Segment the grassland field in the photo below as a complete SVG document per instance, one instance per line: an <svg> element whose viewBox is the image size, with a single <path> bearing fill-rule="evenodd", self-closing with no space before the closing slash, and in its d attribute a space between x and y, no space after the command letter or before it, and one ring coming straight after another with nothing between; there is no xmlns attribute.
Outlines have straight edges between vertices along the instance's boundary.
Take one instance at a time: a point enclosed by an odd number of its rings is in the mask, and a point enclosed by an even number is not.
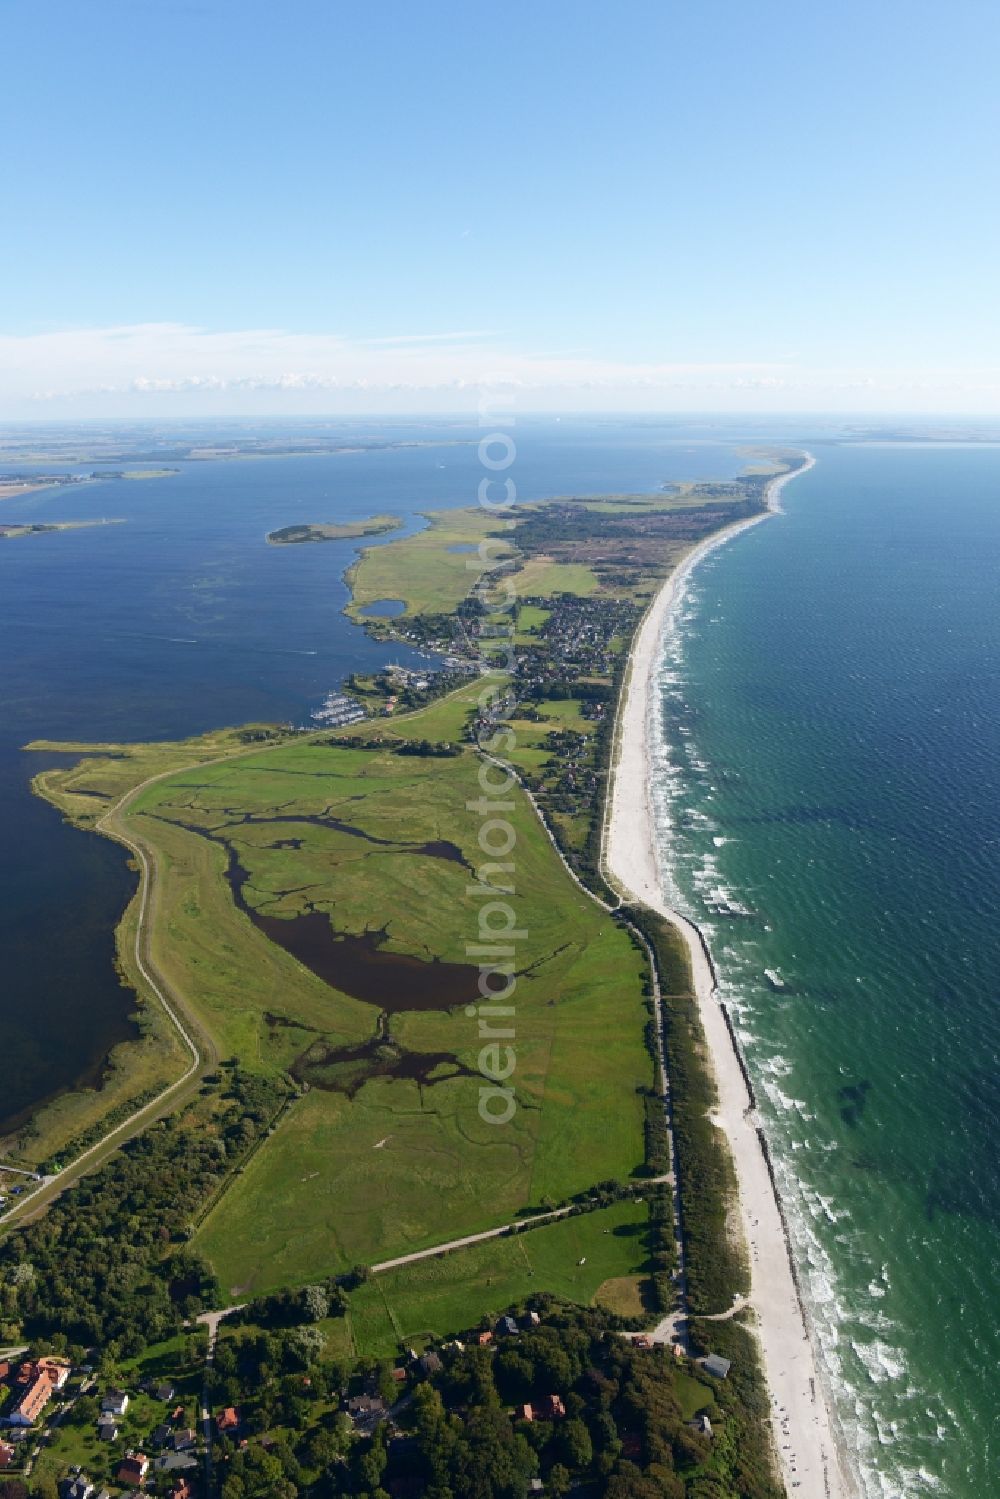
<svg viewBox="0 0 1000 1499"><path fill-rule="evenodd" d="M478 940L478 905L465 893L479 861L476 820L465 805L479 795L475 752L447 760L401 757L391 749L361 750L309 739L238 751L230 734L178 746L119 747L67 771L45 771L39 785L84 825L95 825L108 801L182 758L188 765L145 787L121 816L134 837L156 851L161 918L150 931L150 951L157 969L186 1000L221 1056L238 1056L246 1067L286 1072L318 1052L317 1065L304 1067L309 1087L202 1224L195 1241L234 1294L261 1291L418 1248L483 1228L612 1176L628 1176L643 1163L640 1088L653 1076L642 1038L641 962L625 936L568 878L522 792L515 790L510 818L517 836L516 891L509 899L527 939L518 955L516 1115L503 1129L484 1122L478 1113L478 1028L461 1007L407 1010L404 1005L380 1022L380 1006L337 989L258 928L236 905L226 878L226 838L249 875L243 892L249 909L283 921L321 911L337 932L354 936L385 927L380 951L448 964L465 962L465 945ZM473 684L413 717L407 731L453 737L472 706ZM381 1025L384 1048L358 1086L358 1063L336 1055L374 1041ZM440 1059L423 1079L385 1073L384 1064L402 1061L401 1074L427 1056ZM424 844L451 843L465 862L420 852Z"/></svg>
<svg viewBox="0 0 1000 1499"><path fill-rule="evenodd" d="M522 565L517 574L517 586L520 592L526 596L536 595L547 596L562 592L588 597L598 591L600 586L598 577L590 567L579 564L553 562L543 556L529 559Z"/></svg>
<svg viewBox="0 0 1000 1499"><path fill-rule="evenodd" d="M419 1346L459 1335L543 1289L584 1305L620 1301L624 1284L631 1290L630 1306L649 1311L646 1282L648 1214L644 1203L623 1202L599 1211L571 1217L515 1235L492 1240L376 1275L351 1294L344 1328L336 1329L336 1320L325 1325L337 1340L346 1336L357 1357L390 1357L401 1344Z"/></svg>
<svg viewBox="0 0 1000 1499"><path fill-rule="evenodd" d="M490 564L513 553L512 543L502 538L492 540L486 557L479 554L480 545L499 530L497 516L479 508L429 512L427 529L400 539L366 549L347 574L352 596L346 612L357 620L368 606L384 599L399 599L405 602L407 615L428 611L446 613L457 607Z"/></svg>

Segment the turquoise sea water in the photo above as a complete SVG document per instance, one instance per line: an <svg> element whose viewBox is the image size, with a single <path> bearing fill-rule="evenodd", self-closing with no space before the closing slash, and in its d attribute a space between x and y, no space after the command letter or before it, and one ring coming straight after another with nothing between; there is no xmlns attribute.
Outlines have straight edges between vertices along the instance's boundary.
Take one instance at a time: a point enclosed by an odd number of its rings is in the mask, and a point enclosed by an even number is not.
<svg viewBox="0 0 1000 1499"><path fill-rule="evenodd" d="M860 1465L866 1495L944 1494L959 1499L1000 1494L998 1270L1000 1266L1000 1107L998 978L1000 974L1000 609L1000 448L819 445L817 466L784 489L786 514L752 529L711 555L695 573L665 639L657 781L660 833L671 892L708 932L757 1088L846 1445ZM788 987L775 991L762 975L777 969ZM722 901L747 913L718 915Z"/></svg>

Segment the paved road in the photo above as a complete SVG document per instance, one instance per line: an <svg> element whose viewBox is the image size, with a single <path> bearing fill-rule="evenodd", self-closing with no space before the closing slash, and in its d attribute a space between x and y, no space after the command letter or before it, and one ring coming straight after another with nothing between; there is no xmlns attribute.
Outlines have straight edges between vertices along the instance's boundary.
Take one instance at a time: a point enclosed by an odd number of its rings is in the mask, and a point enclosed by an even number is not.
<svg viewBox="0 0 1000 1499"><path fill-rule="evenodd" d="M210 1406L208 1385L210 1373L214 1364L219 1325L226 1317L242 1309L242 1303L217 1311L202 1314L195 1320L200 1324L206 1326L208 1333L208 1342L205 1363L200 1415L203 1441L205 1450L205 1493L209 1496L212 1492L212 1420Z"/></svg>
<svg viewBox="0 0 1000 1499"><path fill-rule="evenodd" d="M195 1041L184 1001L163 976L154 973L149 945L157 884L157 866L154 848L148 848L127 831L121 818L147 788L178 773L178 766L151 776L129 790L96 822L94 830L124 845L137 860L140 868L140 905L134 944L134 957L138 971L166 1013L191 1059L183 1074L157 1096L76 1157L59 1175L47 1177L31 1192L18 1199L17 1203L0 1215L0 1226L5 1226L43 1207L47 1206L83 1175L154 1121L168 1103L172 1108L181 1100L176 1096L199 1074L211 1068L219 1059L213 1040L203 1033ZM275 748L272 743L255 750L242 746L212 759L198 762L199 769Z"/></svg>

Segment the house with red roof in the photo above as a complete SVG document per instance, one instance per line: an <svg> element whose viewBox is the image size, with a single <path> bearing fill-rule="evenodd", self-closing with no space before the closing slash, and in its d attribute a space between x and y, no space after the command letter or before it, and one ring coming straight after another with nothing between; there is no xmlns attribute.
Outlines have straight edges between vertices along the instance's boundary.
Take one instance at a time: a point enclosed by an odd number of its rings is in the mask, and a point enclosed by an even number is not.
<svg viewBox="0 0 1000 1499"><path fill-rule="evenodd" d="M55 1390L61 1390L69 1379L72 1366L68 1360L51 1357L44 1357L37 1360L36 1367L38 1373L43 1374L48 1378Z"/></svg>
<svg viewBox="0 0 1000 1499"><path fill-rule="evenodd" d="M140 1452L129 1451L120 1465L116 1474L117 1480L123 1484L141 1488L144 1483L149 1469L149 1458Z"/></svg>
<svg viewBox="0 0 1000 1499"><path fill-rule="evenodd" d="M52 1397L54 1387L46 1374L37 1374L24 1391L7 1417L9 1424L26 1427L34 1424L42 1413Z"/></svg>

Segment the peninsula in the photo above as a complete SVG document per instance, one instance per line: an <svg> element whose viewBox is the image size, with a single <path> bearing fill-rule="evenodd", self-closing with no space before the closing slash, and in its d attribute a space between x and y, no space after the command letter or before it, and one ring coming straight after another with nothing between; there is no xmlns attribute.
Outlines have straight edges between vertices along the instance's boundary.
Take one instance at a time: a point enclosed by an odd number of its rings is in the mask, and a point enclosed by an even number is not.
<svg viewBox="0 0 1000 1499"><path fill-rule="evenodd" d="M0 523L0 540L27 536L83 529L123 523L120 519L105 518L98 520L84 520L64 522L26 522Z"/></svg>
<svg viewBox="0 0 1000 1499"><path fill-rule="evenodd" d="M382 596L402 601L401 615L363 620L366 631L435 652L437 663L418 674L398 666L347 683L365 718L321 731L257 724L175 744L31 745L81 758L37 775L34 788L77 825L121 842L136 862L140 885L119 929L119 966L138 997L141 1038L121 1045L101 1092L61 1099L2 1149L41 1178L6 1214L15 1227L42 1204L68 1229L82 1169L112 1214L118 1149L156 1151L155 1194L183 1190L184 1252L224 1305L251 1298L256 1309L307 1286L345 1286L343 1356L370 1360L491 1326L500 1307L515 1330L528 1312L544 1323L552 1296L587 1306L595 1367L605 1368L608 1332L633 1333L636 1359L655 1385L709 1423L661 1459L682 1474L712 1473L719 1493L775 1499L780 1447L767 1436L761 1346L773 1390L784 1394L767 1331L768 1289L752 1277L739 1215L742 1195L757 1192L733 1146L716 1005L685 926L663 907L654 878L622 856L623 839L646 840L645 808L626 803L646 711L643 689L671 575L739 527L759 520L803 458L784 454L734 481L646 495L566 496L494 513L473 509L431 513L426 530L364 551L351 569L352 615ZM499 783L517 856L512 880L485 861L474 806ZM80 1292L62 1281L18 1325L50 1337ZM515 946L484 992L482 957L505 931L490 924L503 911ZM0 1253L45 1263L31 1226L0 1242ZM500 1130L480 1110L484 1090L510 1094L514 1107ZM830 1464L810 1469L803 1497L838 1492ZM227 1143L190 1176L190 1139L211 1142L218 1130ZM501 639L494 599L508 577L517 597ZM144 1274L158 1287L166 1273L162 1247L151 1240ZM517 1004L482 1008L502 971ZM804 1465L810 1440L793 1405L794 1447ZM178 1122L163 1136L142 1131L164 1111ZM759 1246L789 1261L782 1237ZM657 1414L660 1445L675 1416Z"/></svg>

